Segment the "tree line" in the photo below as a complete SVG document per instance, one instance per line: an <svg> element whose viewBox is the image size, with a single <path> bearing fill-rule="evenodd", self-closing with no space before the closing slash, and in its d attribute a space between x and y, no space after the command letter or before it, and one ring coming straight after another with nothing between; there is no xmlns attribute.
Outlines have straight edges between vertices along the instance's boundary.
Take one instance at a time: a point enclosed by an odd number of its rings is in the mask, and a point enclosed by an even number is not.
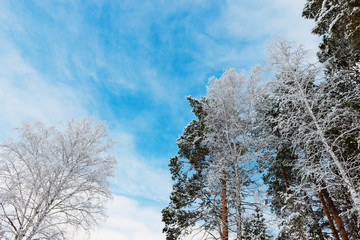
<svg viewBox="0 0 360 240"><path fill-rule="evenodd" d="M303 16L316 22L313 33L322 36L322 41L319 47L317 64L308 61L308 51L301 46L277 37L268 47L268 63L264 66L256 65L248 75L236 72L234 68L226 68L220 78L210 77L206 96L199 99L187 97L196 118L187 125L177 141L179 153L170 159L170 171L174 182L169 205L162 211L165 233L168 240L180 239L187 236L197 239L238 239L276 239L280 240L299 239L334 239L351 240L360 239L360 52L360 1L308 0L303 10ZM271 232L266 224L271 218L279 231ZM263 70L270 70L272 74L269 80L263 77Z"/></svg>

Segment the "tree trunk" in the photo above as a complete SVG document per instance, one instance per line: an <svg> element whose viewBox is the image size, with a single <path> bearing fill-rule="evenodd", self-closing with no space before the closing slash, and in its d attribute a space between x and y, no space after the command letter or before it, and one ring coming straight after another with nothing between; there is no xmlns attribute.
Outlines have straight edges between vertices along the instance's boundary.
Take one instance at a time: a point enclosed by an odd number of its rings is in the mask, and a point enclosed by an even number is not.
<svg viewBox="0 0 360 240"><path fill-rule="evenodd" d="M318 192L319 197L321 202L326 215L335 240L340 240L339 235L338 237L338 233L334 225L334 223L332 219L328 208L326 204L323 196L321 192Z"/></svg>
<svg viewBox="0 0 360 240"><path fill-rule="evenodd" d="M235 166L236 175L235 173L236 178L236 182L235 180L236 186L236 199L235 203L236 209L236 231L237 237L236 235L236 240L242 240L242 225L241 204L241 194L239 170L238 163Z"/></svg>
<svg viewBox="0 0 360 240"><path fill-rule="evenodd" d="M290 186L288 179L283 163L281 161L281 168L285 182L288 194L289 193L291 193Z"/></svg>
<svg viewBox="0 0 360 240"><path fill-rule="evenodd" d="M227 188L226 190L227 185L226 180L222 179L221 180L221 185L222 189L221 196L222 214L222 237L221 235L222 240L228 240L228 215L227 196Z"/></svg>
<svg viewBox="0 0 360 240"><path fill-rule="evenodd" d="M358 225L358 219L356 215L352 215L349 220L348 230L349 238L358 239L360 239L360 227ZM348 205L350 206L352 205L351 200L347 195L345 195L345 199Z"/></svg>
<svg viewBox="0 0 360 240"><path fill-rule="evenodd" d="M242 240L243 237L242 232L242 219L241 206L241 202L240 200L240 205L236 208L238 208L236 212L236 216L237 220L236 222L237 230L237 235L236 240Z"/></svg>
<svg viewBox="0 0 360 240"><path fill-rule="evenodd" d="M321 193L326 201L330 209L330 211L332 214L338 229L339 229L340 235L342 240L348 240L348 236L345 230L344 223L342 219L339 215L338 211L335 205L330 197L328 192L326 189L322 189L321 192Z"/></svg>

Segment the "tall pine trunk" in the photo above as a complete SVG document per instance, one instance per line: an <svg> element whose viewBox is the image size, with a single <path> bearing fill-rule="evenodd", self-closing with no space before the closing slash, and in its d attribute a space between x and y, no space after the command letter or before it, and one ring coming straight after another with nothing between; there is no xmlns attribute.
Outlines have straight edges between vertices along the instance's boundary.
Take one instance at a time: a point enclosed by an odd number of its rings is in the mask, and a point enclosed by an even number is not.
<svg viewBox="0 0 360 240"><path fill-rule="evenodd" d="M341 239L344 240L348 240L348 236L345 230L344 223L342 219L339 214L339 213L328 192L326 189L322 189L321 192L329 207L335 221L337 227L340 233Z"/></svg>
<svg viewBox="0 0 360 240"><path fill-rule="evenodd" d="M321 202L326 215L335 240L340 240L339 235L338 237L338 233L334 225L334 223L331 217L330 213L323 196L321 192L318 192L319 197Z"/></svg>

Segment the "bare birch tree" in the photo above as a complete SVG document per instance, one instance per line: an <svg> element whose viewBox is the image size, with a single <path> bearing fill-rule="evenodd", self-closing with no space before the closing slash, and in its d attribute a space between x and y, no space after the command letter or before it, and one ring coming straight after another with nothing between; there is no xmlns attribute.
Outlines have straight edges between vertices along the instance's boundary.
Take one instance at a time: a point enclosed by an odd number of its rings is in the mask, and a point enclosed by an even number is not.
<svg viewBox="0 0 360 240"><path fill-rule="evenodd" d="M109 181L116 165L116 159L107 153L114 143L109 135L106 123L86 118L78 121L72 120L67 122L60 130L53 127L47 127L39 122L32 124L25 122L20 128L14 129L18 134L17 138L8 140L0 145L0 220L2 224L2 233L5 239L27 240L36 239L66 239L66 227L70 226L89 230L105 217L105 203L112 195Z"/></svg>

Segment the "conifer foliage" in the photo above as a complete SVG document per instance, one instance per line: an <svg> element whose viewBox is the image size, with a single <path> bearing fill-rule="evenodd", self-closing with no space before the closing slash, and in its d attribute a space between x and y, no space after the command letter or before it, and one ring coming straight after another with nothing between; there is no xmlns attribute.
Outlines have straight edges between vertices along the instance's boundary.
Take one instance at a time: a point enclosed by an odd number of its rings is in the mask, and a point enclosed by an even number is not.
<svg viewBox="0 0 360 240"><path fill-rule="evenodd" d="M174 182L173 189L170 198L170 204L162 211L163 221L165 224L163 231L166 235L167 240L179 239L179 237L195 232L206 235L213 235L213 232L221 232L219 206L219 201L217 196L209 191L208 187L208 183L205 172L209 165L208 156L208 147L204 144L205 136L205 129L204 120L206 115L203 109L206 100L203 98L200 100L188 97L189 102L197 119L190 122L185 128L183 133L178 139L177 144L179 148L178 155L170 159L170 171Z"/></svg>
<svg viewBox="0 0 360 240"><path fill-rule="evenodd" d="M303 11L303 16L317 22L313 32L323 37L318 54L319 63L310 63L307 59L307 49L277 37L269 47L267 68L271 70L272 76L263 82L261 66L255 67L249 75L241 74L228 67L220 78L210 78L207 96L199 100L188 98L198 120L191 121L178 141L179 154L170 160L170 169L173 176L174 186L169 206L163 210L164 229L169 239L179 239L186 234L202 239L241 240L260 239L295 240L323 240L327 239L342 240L360 240L360 51L360 2L356 0L343 1L331 0L308 0ZM260 191L266 191L261 208L252 198ZM271 236L271 229L278 234ZM193 235L203 231L204 235ZM270 220L273 224L269 229Z"/></svg>
<svg viewBox="0 0 360 240"><path fill-rule="evenodd" d="M261 209L257 206L255 209L255 211L251 216L251 217L246 218L243 225L244 225L244 233L243 240L269 240L273 237L271 235L267 234L267 227L265 223L265 218L263 217L263 213Z"/></svg>
<svg viewBox="0 0 360 240"><path fill-rule="evenodd" d="M303 17L310 19L314 19L316 24L315 28L313 29L313 33L322 37L322 42L320 45L320 50L318 55L321 62L329 61L334 63L334 66L352 68L360 59L360 29L359 25L360 17L360 0L348 0L344 1L338 0L308 0L303 11Z"/></svg>

